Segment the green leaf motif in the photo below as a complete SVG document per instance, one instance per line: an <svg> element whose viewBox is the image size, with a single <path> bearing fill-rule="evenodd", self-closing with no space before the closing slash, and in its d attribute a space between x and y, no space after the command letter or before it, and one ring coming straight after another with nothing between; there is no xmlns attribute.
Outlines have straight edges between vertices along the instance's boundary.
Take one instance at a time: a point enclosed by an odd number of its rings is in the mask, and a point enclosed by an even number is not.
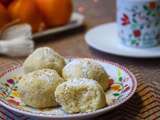
<svg viewBox="0 0 160 120"><path fill-rule="evenodd" d="M117 75L117 83L121 83L122 77L122 73L121 69L118 69L117 72L118 72Z"/></svg>
<svg viewBox="0 0 160 120"><path fill-rule="evenodd" d="M122 77L119 77L119 81L122 81Z"/></svg>
<svg viewBox="0 0 160 120"><path fill-rule="evenodd" d="M116 97L121 95L119 93L116 93L112 94Z"/></svg>
<svg viewBox="0 0 160 120"><path fill-rule="evenodd" d="M136 44L136 40L132 40L131 43L132 45Z"/></svg>
<svg viewBox="0 0 160 120"><path fill-rule="evenodd" d="M143 9L148 11L148 7L146 5L142 8L145 8Z"/></svg>
<svg viewBox="0 0 160 120"><path fill-rule="evenodd" d="M151 15L151 16L155 17L156 15L157 14L153 12Z"/></svg>

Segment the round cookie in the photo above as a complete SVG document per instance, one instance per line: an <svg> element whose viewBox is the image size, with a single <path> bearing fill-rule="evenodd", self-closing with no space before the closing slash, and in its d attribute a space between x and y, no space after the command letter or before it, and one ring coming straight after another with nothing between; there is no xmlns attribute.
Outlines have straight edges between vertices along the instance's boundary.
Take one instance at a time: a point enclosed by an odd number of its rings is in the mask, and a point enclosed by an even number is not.
<svg viewBox="0 0 160 120"><path fill-rule="evenodd" d="M109 78L108 74L107 74L102 66L93 60L89 59L76 59L72 61L65 66L62 71L62 75L66 80L70 79L79 78L84 78L96 80L103 88L106 91L109 86Z"/></svg>
<svg viewBox="0 0 160 120"><path fill-rule="evenodd" d="M47 69L41 69L43 70L38 70L27 74L22 76L22 79L19 81L18 86L18 90L20 94L20 96L23 102L27 105L31 106L35 108L43 108L56 106L58 105L56 101L55 102L55 97L54 93L57 86L63 82L65 81L58 75L58 74L55 70Z"/></svg>
<svg viewBox="0 0 160 120"><path fill-rule="evenodd" d="M86 112L90 112L95 111L98 109L102 108L106 106L106 103L105 94L102 87L99 85L97 81L86 79L84 79L80 78L82 79L77 79L69 80L59 85L56 89L55 93L56 101L61 105L65 112L70 113L77 113L82 112L80 113Z"/></svg>
<svg viewBox="0 0 160 120"><path fill-rule="evenodd" d="M61 56L56 52L52 49L47 47L41 47L43 48L39 48L34 51L25 61L23 64L24 72L27 73L40 69L47 68L56 70L60 75L65 64L64 58Z"/></svg>

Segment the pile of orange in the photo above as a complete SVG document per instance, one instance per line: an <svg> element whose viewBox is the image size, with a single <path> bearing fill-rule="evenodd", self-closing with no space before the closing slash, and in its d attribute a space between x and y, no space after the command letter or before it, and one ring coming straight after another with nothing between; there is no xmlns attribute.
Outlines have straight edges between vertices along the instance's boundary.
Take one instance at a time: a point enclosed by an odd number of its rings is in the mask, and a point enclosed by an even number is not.
<svg viewBox="0 0 160 120"><path fill-rule="evenodd" d="M16 20L18 20L23 23L29 23L32 27L33 32L36 32L42 30L46 28L59 26L67 24L69 22L71 14L72 14L72 1L70 0L12 0L12 1L7 7L0 3L0 28L9 22Z"/></svg>
<svg viewBox="0 0 160 120"><path fill-rule="evenodd" d="M6 8L1 4L0 5L0 28L1 28L6 24L9 22L10 22L11 19L10 18Z"/></svg>

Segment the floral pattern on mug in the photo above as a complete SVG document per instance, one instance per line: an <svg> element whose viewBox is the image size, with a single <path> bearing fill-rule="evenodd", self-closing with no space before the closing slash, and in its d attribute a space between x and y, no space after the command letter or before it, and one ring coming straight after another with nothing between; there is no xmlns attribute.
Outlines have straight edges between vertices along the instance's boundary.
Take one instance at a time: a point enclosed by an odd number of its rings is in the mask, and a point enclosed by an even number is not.
<svg viewBox="0 0 160 120"><path fill-rule="evenodd" d="M121 20L122 20L122 25L125 25L123 26L130 24L129 17L125 14L123 14L123 16Z"/></svg>
<svg viewBox="0 0 160 120"><path fill-rule="evenodd" d="M122 4L122 0L117 0L117 9L118 7L117 14L117 18L119 35L125 45L131 46L134 47L150 47L154 46L158 44L160 39L160 1L136 1L124 0Z"/></svg>

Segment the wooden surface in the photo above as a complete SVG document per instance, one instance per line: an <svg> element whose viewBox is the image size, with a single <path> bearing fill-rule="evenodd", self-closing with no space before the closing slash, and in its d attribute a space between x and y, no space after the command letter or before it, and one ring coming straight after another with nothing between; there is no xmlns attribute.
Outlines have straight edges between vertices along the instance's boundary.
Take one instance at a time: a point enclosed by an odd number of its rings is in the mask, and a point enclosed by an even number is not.
<svg viewBox="0 0 160 120"><path fill-rule="evenodd" d="M87 31L88 30L93 27L98 25L115 21L116 8L115 7L115 0L72 0L74 1L75 11L76 11L80 10L85 16L86 17L84 26L80 28L66 32L56 35L51 35L43 37L44 38L39 38L41 42L36 42L36 47L47 46L48 46L53 48L61 54L65 56L69 56L88 57L94 58L105 59L110 60L114 62L117 62L124 65L130 69L134 72L136 71L137 72L141 74L144 80L149 82L152 81L156 81L160 82L160 59L135 59L120 57L102 53L88 47L84 40L84 36ZM4 56L0 56L0 63L5 64L12 63L10 62L16 63L17 59L13 58L8 58ZM19 60L23 60L24 58L20 59L18 59ZM110 41L106 41L106 45L108 42ZM94 2L94 1L98 1L99 2Z"/></svg>

